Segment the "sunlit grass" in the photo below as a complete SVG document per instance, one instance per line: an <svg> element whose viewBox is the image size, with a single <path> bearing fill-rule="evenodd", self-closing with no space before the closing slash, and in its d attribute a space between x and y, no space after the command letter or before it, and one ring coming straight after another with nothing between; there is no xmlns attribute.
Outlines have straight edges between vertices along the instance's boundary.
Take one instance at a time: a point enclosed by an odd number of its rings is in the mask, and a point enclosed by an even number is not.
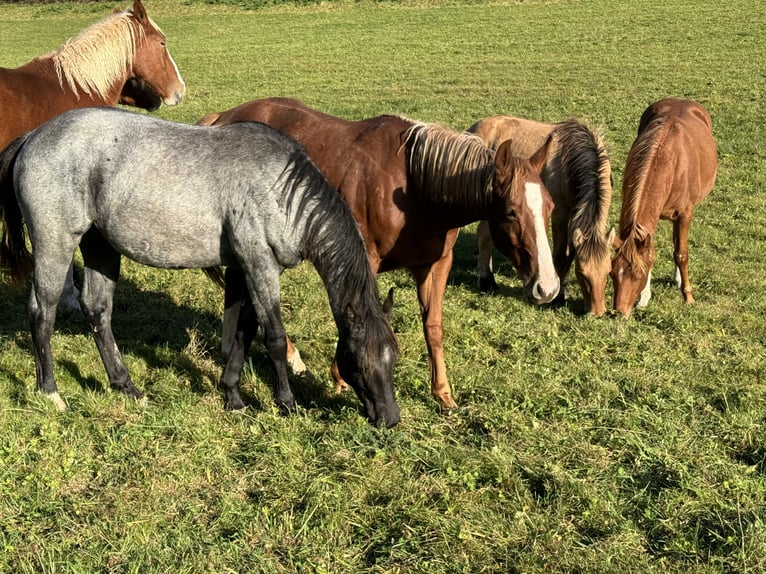
<svg viewBox="0 0 766 574"><path fill-rule="evenodd" d="M391 112L462 128L489 114L508 113L552 121L576 115L603 129L616 181L611 221L616 224L623 164L644 107L667 94L698 99L709 108L721 158L718 181L710 197L697 209L690 234L691 276L697 304L685 308L673 283L670 225L660 225L653 300L630 320L581 318L578 289L564 309L534 308L520 299L520 283L507 261L498 260L499 297L476 292L475 225L461 232L445 303L445 351L450 379L461 409L443 416L430 397L427 359L413 282L404 271L379 276L381 293L395 287L393 323L402 351L395 375L403 422L391 432L371 429L359 414L354 396L335 396L328 376L336 335L322 283L308 263L284 274L282 290L284 320L314 377L292 382L300 405L296 416L284 417L271 403L272 366L262 346L254 344L243 382L247 410L230 414L222 410L220 337L221 293L199 271L155 271L127 261L115 301L115 334L135 382L150 396L145 406L106 390L104 370L84 319L61 316L53 343L56 377L70 410L62 415L34 391L34 368L25 310L27 292L3 287L0 326L0 571L25 572L578 572L758 572L766 569L766 384L766 267L763 262L766 162L764 15L749 2L616 1L448 2L339 2L249 10L233 4L146 0L147 10L162 28L189 89L184 102L157 115L188 123L256 97L293 96L327 112L355 119ZM104 3L0 6L0 65L13 66L54 48L115 6Z"/></svg>

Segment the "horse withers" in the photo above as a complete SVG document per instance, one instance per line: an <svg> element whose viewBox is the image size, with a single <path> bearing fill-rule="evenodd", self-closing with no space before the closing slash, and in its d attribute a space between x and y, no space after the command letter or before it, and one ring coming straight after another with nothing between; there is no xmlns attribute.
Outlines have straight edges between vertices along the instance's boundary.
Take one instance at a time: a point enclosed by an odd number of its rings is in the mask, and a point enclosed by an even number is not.
<svg viewBox="0 0 766 574"><path fill-rule="evenodd" d="M478 138L440 126L389 115L352 121L322 113L298 101L283 97L250 101L225 112L209 114L198 123L220 126L243 121L261 121L290 135L302 143L314 163L325 174L349 206L365 240L369 262L374 274L405 267L415 279L431 373L431 393L440 406L447 409L456 407L448 380L444 357L443 298L453 257L453 250L460 227L482 219L489 220L492 234L499 248L519 270L527 298L539 304L554 299L559 289L546 233L553 203L539 175L546 145L531 160L515 157L507 146L495 152L482 144ZM231 317L234 313L224 314L224 335ZM343 382L335 377L340 388Z"/></svg>
<svg viewBox="0 0 766 574"><path fill-rule="evenodd" d="M360 398L366 415L373 424L396 425L400 416L393 389L393 369L399 353L396 341L378 297L376 281L369 268L363 241L347 206L294 140L263 124L250 123L214 128L178 124L110 107L68 111L12 143L0 157L0 190L4 223L1 252L3 267L19 280L32 262L25 243L24 221L34 253L34 275L29 307L37 374L37 388L63 407L54 378L50 342L58 303L74 250L80 247L85 268L81 302L112 387L134 397L141 397L123 362L111 329L112 301L122 255L147 265L165 268L202 268L223 265L241 268L256 318L239 329L222 378L228 409L244 406L238 389L245 352L259 323L264 326L266 346L276 371L275 402L291 410L295 401L287 377L285 334L280 312L279 275L305 258L313 263L325 283L339 334L336 359L340 372Z"/></svg>
<svg viewBox="0 0 766 574"><path fill-rule="evenodd" d="M63 112L75 108L124 104L155 111L161 104L174 105L180 103L185 93L185 85L166 46L166 36L147 14L141 0L134 0L132 9L115 12L95 23L64 43L58 50L36 58L16 69L0 68L0 151L15 138ZM71 271L62 303L63 308L78 308L77 292L72 282Z"/></svg>
<svg viewBox="0 0 766 574"><path fill-rule="evenodd" d="M718 158L710 114L701 104L690 100L667 98L651 104L643 113L639 122L638 134L629 152L624 175L619 237L615 242L616 254L612 262L611 276L614 284L614 310L625 317L630 316L634 306L645 307L651 296L651 270L655 260L654 234L660 219L670 220L673 225L675 279L686 304L694 301L688 271L688 235L694 209L711 191L716 179Z"/></svg>
<svg viewBox="0 0 766 574"><path fill-rule="evenodd" d="M468 129L469 133L474 133L488 146L495 149L504 141L511 140L514 153L527 157L535 153L547 138L551 138L541 175L554 203L551 221L554 266L561 282L558 300L565 300L566 278L574 259L576 276L583 296L585 312L597 316L603 315L606 309L605 290L610 269L611 247L614 235L607 231L608 216L612 193L611 170L609 158L601 136L580 120L572 119L557 123L547 123L504 115L483 118ZM481 221L477 231L479 250L479 288L484 291L497 290L492 268L492 241L488 224Z"/></svg>

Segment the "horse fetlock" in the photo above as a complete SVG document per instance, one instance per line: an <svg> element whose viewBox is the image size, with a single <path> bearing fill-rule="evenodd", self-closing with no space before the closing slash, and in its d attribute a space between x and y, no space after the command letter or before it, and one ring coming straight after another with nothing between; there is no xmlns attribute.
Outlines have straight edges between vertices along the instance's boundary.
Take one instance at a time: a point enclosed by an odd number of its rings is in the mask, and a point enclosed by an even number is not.
<svg viewBox="0 0 766 574"><path fill-rule="evenodd" d="M478 287L481 292L490 293L496 293L498 290L498 286L496 282L493 273L488 275L480 275L478 281Z"/></svg>

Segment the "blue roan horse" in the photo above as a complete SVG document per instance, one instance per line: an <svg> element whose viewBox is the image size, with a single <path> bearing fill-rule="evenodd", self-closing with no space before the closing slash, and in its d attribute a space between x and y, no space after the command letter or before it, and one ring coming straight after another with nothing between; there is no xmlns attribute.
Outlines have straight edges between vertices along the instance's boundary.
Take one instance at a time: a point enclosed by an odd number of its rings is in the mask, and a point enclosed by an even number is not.
<svg viewBox="0 0 766 574"><path fill-rule="evenodd" d="M85 264L81 304L88 319L112 387L134 397L140 397L121 358L111 328L112 299L123 255L146 265L167 268L202 268L220 265L241 267L277 376L275 402L289 409L295 404L287 376L285 334L280 313L279 273L305 259L311 261L324 281L340 336L335 357L343 377L354 388L371 423L393 426L400 420L391 378L399 350L379 297L360 233L342 199L292 139L262 124L246 123L214 128L178 124L116 109L96 108L67 112L13 142L0 157L0 191L4 219L2 263L14 279L23 279L32 261L24 240L24 220L34 252L34 279L29 305L38 387L64 409L54 378L50 344L56 309L70 262L78 244ZM242 408L239 383L245 350L258 324L242 322L222 377L227 409Z"/></svg>

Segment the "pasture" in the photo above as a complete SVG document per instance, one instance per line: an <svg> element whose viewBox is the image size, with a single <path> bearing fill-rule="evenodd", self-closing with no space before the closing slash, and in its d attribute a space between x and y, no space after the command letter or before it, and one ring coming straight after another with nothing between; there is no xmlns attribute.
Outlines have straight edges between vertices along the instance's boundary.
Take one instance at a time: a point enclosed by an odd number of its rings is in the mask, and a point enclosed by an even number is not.
<svg viewBox="0 0 766 574"><path fill-rule="evenodd" d="M340 2L246 10L241 3L146 0L147 13L160 25L188 89L182 104L153 114L186 123L257 97L291 96L330 114L355 119L391 112L463 130L482 117L504 112L550 122L576 116L602 129L612 162L614 189L610 222L618 223L623 168L642 110L667 95L699 100L710 111L719 154L718 179L709 197L696 209L690 233L690 273L696 304L685 307L673 281L671 225L660 223L651 303L628 320L584 318L577 282L570 282L570 301L562 308L533 307L521 298L521 284L509 263L496 254L497 296L477 291L475 223L461 231L445 298L444 321L447 371L459 409L444 415L430 397L429 369L413 281L404 271L379 275L380 292L396 289L392 324L402 352L393 376L402 422L389 431L367 425L353 395L335 395L329 372L337 337L326 294L315 270L306 262L282 275L284 325L314 376L292 379L299 412L287 418L272 404L272 363L259 340L251 348L243 382L244 412L223 411L221 336L222 292L198 270L160 271L125 261L115 297L114 332L133 380L149 397L145 406L107 389L105 371L84 318L60 315L52 342L56 380L70 410L62 414L34 391L35 369L26 311L27 289L0 288L0 572L399 572L426 573L531 572L753 573L766 571L766 292L763 215L766 211L765 12L749 1L489 1ZM0 4L0 66L13 67L53 49L124 2Z"/></svg>

